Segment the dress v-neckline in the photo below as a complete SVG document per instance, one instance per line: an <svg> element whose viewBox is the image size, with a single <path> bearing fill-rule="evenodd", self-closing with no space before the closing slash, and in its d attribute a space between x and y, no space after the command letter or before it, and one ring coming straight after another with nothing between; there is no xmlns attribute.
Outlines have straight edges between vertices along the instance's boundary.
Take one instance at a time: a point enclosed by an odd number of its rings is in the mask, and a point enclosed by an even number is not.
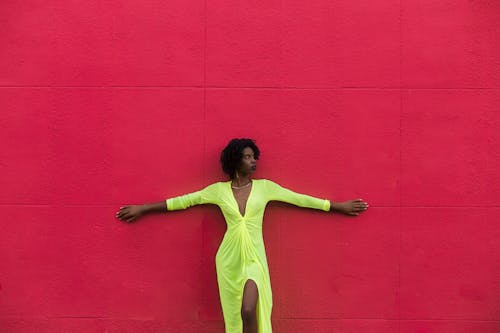
<svg viewBox="0 0 500 333"><path fill-rule="evenodd" d="M240 211L238 202L234 194L233 190L231 186L232 180L230 180L229 182L228 180L229 189L234 202L236 206L236 209L241 218L245 218L247 214L248 210L248 201L249 201L253 191L255 185L254 180L251 180L252 185L251 186L250 191L244 206L245 206L245 210L244 214L241 214L241 211Z"/></svg>

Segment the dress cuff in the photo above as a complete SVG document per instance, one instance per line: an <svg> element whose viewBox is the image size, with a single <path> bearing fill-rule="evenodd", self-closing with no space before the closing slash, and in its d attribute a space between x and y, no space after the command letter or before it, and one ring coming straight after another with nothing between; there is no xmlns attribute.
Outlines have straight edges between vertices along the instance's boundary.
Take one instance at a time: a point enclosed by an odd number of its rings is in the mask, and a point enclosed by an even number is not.
<svg viewBox="0 0 500 333"><path fill-rule="evenodd" d="M330 211L331 205L331 204L330 200L326 199L324 200L323 209L325 211Z"/></svg>

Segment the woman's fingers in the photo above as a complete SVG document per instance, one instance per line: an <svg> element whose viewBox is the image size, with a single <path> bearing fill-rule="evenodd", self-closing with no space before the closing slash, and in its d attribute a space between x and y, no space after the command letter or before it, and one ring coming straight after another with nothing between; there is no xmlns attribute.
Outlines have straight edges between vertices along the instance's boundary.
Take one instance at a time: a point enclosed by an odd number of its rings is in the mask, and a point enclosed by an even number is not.
<svg viewBox="0 0 500 333"><path fill-rule="evenodd" d="M130 212L130 211L128 207L122 207L118 213L117 211L116 217L121 220L125 220L131 217Z"/></svg>
<svg viewBox="0 0 500 333"><path fill-rule="evenodd" d="M123 218L129 214L130 212L130 206L122 206L116 214L117 217L119 218Z"/></svg>
<svg viewBox="0 0 500 333"><path fill-rule="evenodd" d="M124 215L119 218L120 220L128 222L129 220L130 219L134 217L128 214L126 214Z"/></svg>
<svg viewBox="0 0 500 333"><path fill-rule="evenodd" d="M362 212L366 210L368 208L368 204L360 199L356 199L351 201L351 211L348 213L353 216L357 216L360 214L357 212Z"/></svg>
<svg viewBox="0 0 500 333"><path fill-rule="evenodd" d="M131 222L137 219L139 215L134 211L133 206L128 205L130 206L121 206L119 210L115 215L119 220L127 222Z"/></svg>
<svg viewBox="0 0 500 333"><path fill-rule="evenodd" d="M138 217L134 215L130 215L126 220L126 222L131 222L133 221Z"/></svg>
<svg viewBox="0 0 500 333"><path fill-rule="evenodd" d="M367 203L362 201L360 202L356 202L358 201L354 202L352 206L353 206L354 209L359 210L366 210L368 208L368 204ZM360 200L359 198L358 200Z"/></svg>
<svg viewBox="0 0 500 333"><path fill-rule="evenodd" d="M361 213L365 211L366 211L369 206L368 203L364 202L363 199L359 198L360 199L355 199L344 202L342 204L339 209L339 211L346 215L357 216Z"/></svg>
<svg viewBox="0 0 500 333"><path fill-rule="evenodd" d="M361 204L358 200L360 199L356 200L352 200L351 203L351 209L356 209L361 206Z"/></svg>

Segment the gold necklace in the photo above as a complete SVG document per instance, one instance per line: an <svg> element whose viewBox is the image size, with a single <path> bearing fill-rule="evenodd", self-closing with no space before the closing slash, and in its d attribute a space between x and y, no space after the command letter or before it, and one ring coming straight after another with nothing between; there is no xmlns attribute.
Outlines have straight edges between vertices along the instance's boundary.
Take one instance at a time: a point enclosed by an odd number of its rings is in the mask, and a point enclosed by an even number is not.
<svg viewBox="0 0 500 333"><path fill-rule="evenodd" d="M246 187L252 183L251 181L245 185L239 187L231 186L233 189L240 189Z"/></svg>

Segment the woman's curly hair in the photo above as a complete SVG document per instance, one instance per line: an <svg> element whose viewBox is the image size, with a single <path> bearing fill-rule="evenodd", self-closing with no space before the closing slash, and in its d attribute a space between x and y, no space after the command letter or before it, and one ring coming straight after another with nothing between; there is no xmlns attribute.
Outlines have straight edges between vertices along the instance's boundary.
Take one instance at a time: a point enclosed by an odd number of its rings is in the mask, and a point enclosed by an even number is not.
<svg viewBox="0 0 500 333"><path fill-rule="evenodd" d="M256 145L254 140L247 138L233 138L228 144L221 153L220 160L222 167L223 171L232 179L235 177L235 173L239 166L243 155L242 153L245 148L250 147L254 153L254 157L257 161L259 159L260 151Z"/></svg>

